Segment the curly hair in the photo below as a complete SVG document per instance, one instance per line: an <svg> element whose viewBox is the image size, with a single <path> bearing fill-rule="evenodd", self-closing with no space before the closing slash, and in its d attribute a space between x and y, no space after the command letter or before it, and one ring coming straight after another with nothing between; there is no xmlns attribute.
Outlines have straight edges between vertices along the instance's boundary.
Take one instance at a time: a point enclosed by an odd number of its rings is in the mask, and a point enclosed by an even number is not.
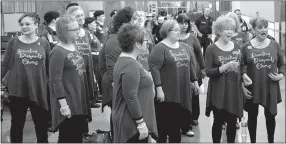
<svg viewBox="0 0 286 144"><path fill-rule="evenodd" d="M226 16L232 18L235 22L235 27L234 31L237 32L241 32L240 22L238 17L237 14L234 13L234 12L230 12L226 14Z"/></svg>
<svg viewBox="0 0 286 144"><path fill-rule="evenodd" d="M137 42L141 44L144 42L145 33L143 28L135 24L125 24L121 26L117 34L118 38L117 37L120 46L123 52L129 53L133 51L134 49L134 44Z"/></svg>
<svg viewBox="0 0 286 144"><path fill-rule="evenodd" d="M122 9L120 9L113 19L112 23L113 27L112 28L111 33L116 34L121 26L125 23L129 23L132 19L135 12L135 11L136 10L131 7L125 7Z"/></svg>
<svg viewBox="0 0 286 144"><path fill-rule="evenodd" d="M27 12L29 13L25 13L18 19L18 23L20 24L22 20L26 17L31 17L34 21L35 24L39 24L40 22L40 18L38 14L34 12Z"/></svg>
<svg viewBox="0 0 286 144"><path fill-rule="evenodd" d="M235 22L232 18L225 16L220 16L220 18L219 16L215 22L214 22L212 26L212 31L214 35L215 33L216 37L220 37L219 33L220 33L224 30L228 28L233 28L234 30L236 25Z"/></svg>

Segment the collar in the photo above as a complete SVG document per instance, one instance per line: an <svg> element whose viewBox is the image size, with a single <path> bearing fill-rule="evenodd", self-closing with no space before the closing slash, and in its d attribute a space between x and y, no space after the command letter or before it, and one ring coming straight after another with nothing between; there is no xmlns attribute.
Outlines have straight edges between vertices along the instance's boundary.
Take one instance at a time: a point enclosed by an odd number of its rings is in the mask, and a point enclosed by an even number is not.
<svg viewBox="0 0 286 144"><path fill-rule="evenodd" d="M46 26L48 27L46 28L48 32L49 33L55 35L56 35L56 31L54 31L50 26Z"/></svg>
<svg viewBox="0 0 286 144"><path fill-rule="evenodd" d="M100 25L98 26L103 27L103 22L100 22L96 21L97 25Z"/></svg>

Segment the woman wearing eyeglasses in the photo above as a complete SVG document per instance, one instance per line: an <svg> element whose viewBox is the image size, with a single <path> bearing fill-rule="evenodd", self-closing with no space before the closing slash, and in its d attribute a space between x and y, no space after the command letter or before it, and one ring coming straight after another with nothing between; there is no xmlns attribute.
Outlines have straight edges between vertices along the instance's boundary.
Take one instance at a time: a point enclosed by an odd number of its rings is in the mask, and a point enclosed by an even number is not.
<svg viewBox="0 0 286 144"><path fill-rule="evenodd" d="M36 33L40 20L39 16L35 13L25 13L20 17L18 21L23 35L12 38L8 43L1 66L1 79L7 76L7 83L9 99L11 100L10 106L11 120L10 138L12 143L23 143L23 132L28 108L30 109L35 128L38 143L48 143L48 120L50 120L49 115L48 90L47 83L48 85L48 67L50 46L47 40L43 38L39 38Z"/></svg>
<svg viewBox="0 0 286 144"><path fill-rule="evenodd" d="M77 47L74 43L78 38L79 30L79 25L74 17L69 15L65 15L59 19L56 23L56 29L59 40L60 38L60 42L55 46L50 55L50 64L49 64L51 68L49 73L50 77L49 81L50 85L52 116L52 128L55 130L59 129L59 136L58 143L81 143L83 138L84 128L86 124L86 118L88 114L88 105L87 100L88 96L88 92L86 89L86 70L84 60Z"/></svg>
<svg viewBox="0 0 286 144"><path fill-rule="evenodd" d="M191 48L186 44L179 42L180 27L178 23L174 20L168 20L164 22L160 30L161 35L164 39L159 43L152 48L149 58L149 64L156 89L156 97L157 101L155 105L156 111L156 117L157 121L159 138L158 143L165 143L167 139L167 136L169 136L169 142L173 143L177 143L181 142L181 132L180 130L182 121L187 119L186 116L189 116L192 109L192 102L191 83L195 83L195 90L198 94L199 88L195 71L195 61L194 57L190 51Z"/></svg>
<svg viewBox="0 0 286 144"><path fill-rule="evenodd" d="M86 90L88 94L87 97L88 97L87 101L88 103L89 115L87 121L85 130L87 135L89 133L88 124L88 122L91 122L92 120L90 101L93 99L94 99L95 89L95 81L92 57L91 52L91 45L92 41L89 32L83 28L83 26L85 22L85 17L83 9L79 6L72 6L67 10L67 14L71 15L75 17L79 25L79 32L78 39L75 41L74 42L76 45L78 50L82 56L84 60L87 78L85 82L86 82Z"/></svg>

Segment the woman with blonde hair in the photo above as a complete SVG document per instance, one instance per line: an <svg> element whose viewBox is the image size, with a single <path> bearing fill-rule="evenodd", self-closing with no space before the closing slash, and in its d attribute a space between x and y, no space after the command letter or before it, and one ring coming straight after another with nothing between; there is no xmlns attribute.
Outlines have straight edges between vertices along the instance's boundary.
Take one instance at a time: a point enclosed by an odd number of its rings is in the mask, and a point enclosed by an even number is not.
<svg viewBox="0 0 286 144"><path fill-rule="evenodd" d="M78 50L82 56L83 57L86 69L86 72L87 78L85 82L86 84L86 90L88 94L87 97L88 97L87 101L89 109L89 115L87 118L86 127L86 131L87 135L89 133L88 126L88 122L90 122L92 121L91 110L90 101L94 98L95 90L94 71L92 58L91 51L91 45L93 41L91 39L89 32L83 28L83 27L85 23L85 17L83 9L79 6L72 6L68 8L66 13L70 15L75 17L78 23L79 27L78 39L75 41L74 42Z"/></svg>
<svg viewBox="0 0 286 144"><path fill-rule="evenodd" d="M232 41L240 45L240 46L248 41L247 38L247 37L244 32L241 31L241 29L239 19L237 15L238 14L232 13L234 12L230 12L228 13L225 15L223 15L229 17L233 19L235 23L234 30L232 35L231 40ZM219 40L218 39L216 36L215 41Z"/></svg>
<svg viewBox="0 0 286 144"><path fill-rule="evenodd" d="M236 27L235 22L233 19L226 16L221 16L214 22L212 26L213 32L218 38L216 42L208 47L206 52L205 67L206 74L209 78L209 81L207 95L206 116L210 117L210 113L212 110L214 118L212 129L212 138L214 143L220 143L222 132L222 126L226 121L227 125L227 143L234 143L236 134L236 124L237 118L242 118L243 112L243 98L241 94L241 74L243 70L241 66L242 62L242 56L240 48L240 45L231 41L232 36L233 32ZM246 73L242 77L247 78Z"/></svg>
<svg viewBox="0 0 286 144"><path fill-rule="evenodd" d="M51 98L52 124L52 128L55 130L59 129L59 136L58 143L81 143L83 138L84 128L86 122L86 118L88 114L88 106L87 99L88 94L86 90L86 72L84 60L80 54L74 42L78 39L79 30L79 26L75 18L69 15L65 15L58 20L56 24L56 28L57 34L61 42L57 44L51 52L50 57L50 62L49 79Z"/></svg>

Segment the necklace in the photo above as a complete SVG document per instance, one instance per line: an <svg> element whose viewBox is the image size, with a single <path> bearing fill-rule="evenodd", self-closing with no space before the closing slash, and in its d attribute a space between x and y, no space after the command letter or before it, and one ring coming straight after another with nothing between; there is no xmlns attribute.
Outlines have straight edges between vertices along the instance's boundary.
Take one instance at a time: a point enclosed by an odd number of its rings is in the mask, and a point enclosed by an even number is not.
<svg viewBox="0 0 286 144"><path fill-rule="evenodd" d="M266 39L262 41L261 42L256 39L253 39L251 42L253 46L253 47L258 48L264 48L268 46L270 41L267 39Z"/></svg>
<svg viewBox="0 0 286 144"><path fill-rule="evenodd" d="M36 37L31 39L27 38L27 36L23 35L21 37L22 41L29 44L32 43L36 42L38 38L36 35Z"/></svg>

